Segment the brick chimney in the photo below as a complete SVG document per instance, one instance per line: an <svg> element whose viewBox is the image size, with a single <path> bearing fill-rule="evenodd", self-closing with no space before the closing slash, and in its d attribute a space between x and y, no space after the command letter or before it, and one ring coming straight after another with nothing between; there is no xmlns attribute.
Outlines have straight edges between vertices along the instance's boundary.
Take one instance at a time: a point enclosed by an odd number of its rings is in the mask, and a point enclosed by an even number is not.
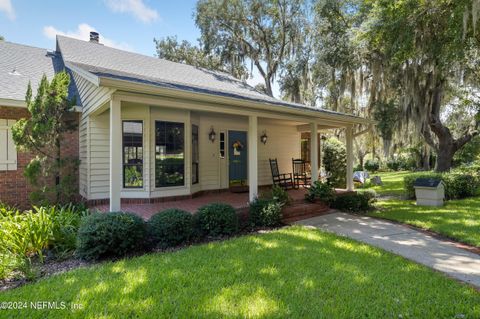
<svg viewBox="0 0 480 319"><path fill-rule="evenodd" d="M91 31L90 34L90 42L95 43L99 43L99 33L97 32Z"/></svg>

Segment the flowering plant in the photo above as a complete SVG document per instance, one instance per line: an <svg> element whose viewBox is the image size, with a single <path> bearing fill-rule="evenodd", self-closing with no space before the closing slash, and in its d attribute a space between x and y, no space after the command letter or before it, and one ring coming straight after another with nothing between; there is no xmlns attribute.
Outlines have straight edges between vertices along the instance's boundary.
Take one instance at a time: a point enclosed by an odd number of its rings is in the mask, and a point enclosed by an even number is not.
<svg viewBox="0 0 480 319"><path fill-rule="evenodd" d="M244 145L238 140L236 141L232 144L232 147L238 151L244 148Z"/></svg>

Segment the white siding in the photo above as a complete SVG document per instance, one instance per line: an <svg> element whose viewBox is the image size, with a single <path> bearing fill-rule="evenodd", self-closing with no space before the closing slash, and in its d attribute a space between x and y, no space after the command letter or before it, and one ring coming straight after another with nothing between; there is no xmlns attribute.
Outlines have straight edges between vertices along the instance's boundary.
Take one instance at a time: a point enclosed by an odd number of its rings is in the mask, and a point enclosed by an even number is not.
<svg viewBox="0 0 480 319"><path fill-rule="evenodd" d="M258 173L259 185L268 185L272 184L271 172L269 162L269 158L277 158L280 173L287 173L292 172L292 158L300 158L301 154L300 133L297 131L296 126L280 125L262 125L260 120L258 131L259 135L258 140L265 129L268 137L267 143L265 145L259 141L258 148Z"/></svg>
<svg viewBox="0 0 480 319"><path fill-rule="evenodd" d="M79 187L80 195L85 198L89 198L88 187L88 155L87 157L88 151L88 143L89 121L89 117L83 117L80 119L79 128L79 158L80 162L79 169Z"/></svg>
<svg viewBox="0 0 480 319"><path fill-rule="evenodd" d="M109 197L109 111L97 116L89 116L89 152L88 156L90 160L89 163L89 182L90 188L89 199L101 199Z"/></svg>
<svg viewBox="0 0 480 319"><path fill-rule="evenodd" d="M115 90L110 88L104 87L98 87L93 84L76 73L72 72L74 81L76 85L79 95L80 99L80 103L83 107L83 112L84 116L85 116L110 100L111 95Z"/></svg>
<svg viewBox="0 0 480 319"><path fill-rule="evenodd" d="M210 190L228 187L228 150L229 146L228 135L228 130L248 131L248 121L246 117L229 115L218 115L206 113L200 113L163 107L149 106L144 104L128 103L122 102L122 120L142 120L144 124L144 189L122 189L122 198L151 198L187 195L202 190ZM155 188L155 172L154 168L155 158L155 120L181 122L185 124L185 186L166 188ZM86 127L88 142L86 151L81 147L81 154L87 153L90 160L88 164L89 172L87 182L90 187L88 199L101 199L109 197L109 110L99 115L90 115ZM265 129L268 136L267 144L258 143L258 171L259 185L268 185L272 183L268 158L277 158L281 172L292 172L291 161L292 157L298 158L300 154L300 134L294 125L275 124L274 122L263 123L259 118L258 134L257 139ZM199 167L199 184L191 186L191 123L199 124L199 153L200 158ZM219 147L220 131L226 132L226 158L220 160ZM208 134L212 125L217 133L215 143L209 141ZM79 140L84 141L83 133ZM81 177L83 182L86 177Z"/></svg>
<svg viewBox="0 0 480 319"><path fill-rule="evenodd" d="M227 115L215 116L211 115L207 116L202 115L200 118L200 130L199 134L200 148L200 182L202 190L208 190L228 187L228 149L231 143L228 140L228 130L248 131L248 121L246 117L234 116ZM268 185L272 184L271 173L269 163L269 158L277 158L280 171L286 173L292 171L292 158L300 158L300 134L297 130L296 126L292 125L263 124L261 119L259 119L258 132L258 140L265 130L269 139L266 144L259 142L258 147L258 179L259 185ZM219 148L220 132L225 132L226 136L226 159L220 159ZM208 140L208 134L212 125L217 134L214 144Z"/></svg>
<svg viewBox="0 0 480 319"><path fill-rule="evenodd" d="M16 120L6 119L0 119L0 171L11 170L17 170L17 152L16 147L13 141L11 129Z"/></svg>
<svg viewBox="0 0 480 319"><path fill-rule="evenodd" d="M200 115L199 140L200 161L199 165L201 190L208 190L219 189L229 185L226 182L228 178L228 130L248 131L248 122L247 117L226 115L204 115ZM226 136L226 146L225 148L226 156L225 160L220 158L220 132L225 132ZM216 133L216 141L213 143L207 138L212 126Z"/></svg>
<svg viewBox="0 0 480 319"><path fill-rule="evenodd" d="M82 115L79 124L79 157L80 161L79 172L79 190L81 195L85 198L91 199L94 198L106 198L96 196L104 196L95 193L99 191L100 187L95 186L94 190L92 187L93 179L98 178L95 172L90 171L92 154L89 149L96 143L90 140L91 136L90 127L90 113L97 108L109 100L114 90L106 87L97 87L90 82L74 72L72 72L73 80L78 90L80 101L77 101L83 106ZM107 152L108 150L108 143L107 145Z"/></svg>

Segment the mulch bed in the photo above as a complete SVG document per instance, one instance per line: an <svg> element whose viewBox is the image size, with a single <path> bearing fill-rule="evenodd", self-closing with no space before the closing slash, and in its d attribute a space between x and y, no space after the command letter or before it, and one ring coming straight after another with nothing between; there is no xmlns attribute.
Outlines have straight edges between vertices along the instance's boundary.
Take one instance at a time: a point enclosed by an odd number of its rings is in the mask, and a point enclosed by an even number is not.
<svg viewBox="0 0 480 319"><path fill-rule="evenodd" d="M62 260L64 261L51 260L47 260L42 264L37 264L35 269L38 273L38 279L58 274L74 269L87 266L93 263L82 260L71 258L73 259ZM22 285L32 282L23 277L19 272L13 274L13 276L8 279L0 280L0 291L16 288Z"/></svg>

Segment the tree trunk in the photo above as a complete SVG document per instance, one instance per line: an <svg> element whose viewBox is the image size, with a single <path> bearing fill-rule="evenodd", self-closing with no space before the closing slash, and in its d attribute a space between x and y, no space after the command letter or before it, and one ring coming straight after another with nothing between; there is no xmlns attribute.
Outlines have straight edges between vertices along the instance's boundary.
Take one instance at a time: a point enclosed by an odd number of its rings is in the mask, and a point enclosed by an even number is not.
<svg viewBox="0 0 480 319"><path fill-rule="evenodd" d="M454 153L458 150L457 144L450 130L441 122L440 113L444 87L444 79L438 79L435 83L434 87L427 93L428 98L427 100L430 105L430 111L428 115L428 122L430 130L435 134L438 140L438 144L434 142L429 130L424 130L423 134L428 144L435 150L437 157L435 168L436 172L444 172L449 171L452 165Z"/></svg>
<svg viewBox="0 0 480 319"><path fill-rule="evenodd" d="M363 153L360 155L359 153L359 163L362 169L364 168L364 158L366 154L367 153Z"/></svg>
<svg viewBox="0 0 480 319"><path fill-rule="evenodd" d="M265 79L265 84L266 92L269 96L273 97L273 93L271 83L271 79L267 77Z"/></svg>
<svg viewBox="0 0 480 319"><path fill-rule="evenodd" d="M436 162L435 171L440 172L444 172L449 171L452 165L453 159L455 152L453 148L444 148L446 149L442 149L437 153L437 157Z"/></svg>
<svg viewBox="0 0 480 319"><path fill-rule="evenodd" d="M391 139L383 139L383 146L384 156L387 160L389 157L390 150L391 144Z"/></svg>
<svg viewBox="0 0 480 319"><path fill-rule="evenodd" d="M60 180L61 160L61 144L60 139L58 136L55 142L56 150L56 156L55 181L55 185L56 203L60 203Z"/></svg>
<svg viewBox="0 0 480 319"><path fill-rule="evenodd" d="M430 170L430 151L428 147L428 146L425 145L422 154L421 153L422 157L421 159L422 161L422 166L423 170L427 171Z"/></svg>

